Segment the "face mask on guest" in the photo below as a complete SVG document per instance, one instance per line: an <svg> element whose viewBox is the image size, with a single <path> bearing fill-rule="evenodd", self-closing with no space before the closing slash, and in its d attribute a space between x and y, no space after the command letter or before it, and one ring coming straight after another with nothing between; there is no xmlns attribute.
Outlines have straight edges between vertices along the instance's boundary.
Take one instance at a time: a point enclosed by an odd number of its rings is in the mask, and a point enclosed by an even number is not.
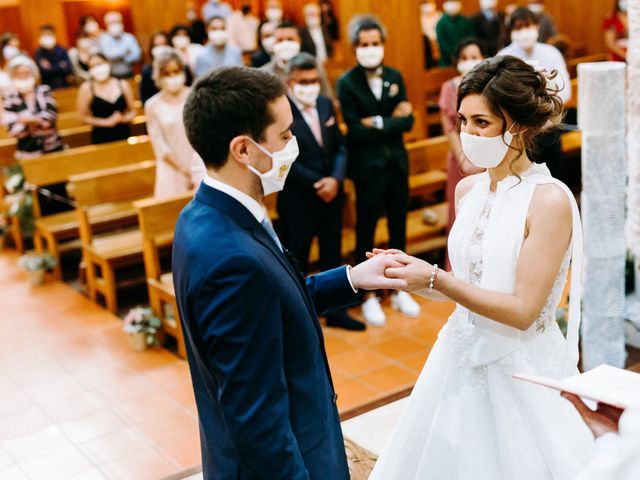
<svg viewBox="0 0 640 480"><path fill-rule="evenodd" d="M109 64L104 63L94 67L89 70L90 74L93 79L98 82L104 82L109 78L111 73L111 69Z"/></svg>
<svg viewBox="0 0 640 480"><path fill-rule="evenodd" d="M114 36L118 36L122 34L124 31L124 26L122 23L116 22L117 23L112 23L108 25L107 29L110 35Z"/></svg>
<svg viewBox="0 0 640 480"><path fill-rule="evenodd" d="M539 14L543 12L544 10L544 5L540 3L532 3L528 5L528 9L535 14Z"/></svg>
<svg viewBox="0 0 640 480"><path fill-rule="evenodd" d="M208 38L212 45L217 46L222 46L226 45L228 39L228 35L226 30L213 30L208 33Z"/></svg>
<svg viewBox="0 0 640 480"><path fill-rule="evenodd" d="M163 78L162 83L164 88L170 93L177 93L183 88L186 83L186 78L184 72L179 74L168 77Z"/></svg>
<svg viewBox="0 0 640 480"><path fill-rule="evenodd" d="M356 49L356 57L358 62L363 68L372 70L378 68L382 63L384 59L384 46L372 46L370 47L360 47Z"/></svg>
<svg viewBox="0 0 640 480"><path fill-rule="evenodd" d="M54 48L55 48L56 44L57 44L56 39L54 36L50 35L44 35L40 37L39 42L40 46L45 49L50 50Z"/></svg>
<svg viewBox="0 0 640 480"><path fill-rule="evenodd" d="M299 149L296 137L294 135L283 150L271 153L252 139L250 139L260 150L272 159L272 167L269 171L262 173L250 165L246 166L249 170L259 177L262 185L264 196L283 190L288 175L292 166L299 154Z"/></svg>
<svg viewBox="0 0 640 480"><path fill-rule="evenodd" d="M502 135L491 137L483 137L462 132L460 134L462 149L466 157L477 167L489 169L494 168L501 164L507 153L513 139L513 135L510 131L514 124L504 135L504 141Z"/></svg>
<svg viewBox="0 0 640 480"><path fill-rule="evenodd" d="M99 29L99 25L96 21L91 21L85 24L85 31L90 34L96 33Z"/></svg>
<svg viewBox="0 0 640 480"><path fill-rule="evenodd" d="M482 60L464 60L459 62L458 61L457 68L458 72L463 76L464 76L469 72L476 66L481 63L482 63Z"/></svg>
<svg viewBox="0 0 640 480"><path fill-rule="evenodd" d="M168 52L172 50L168 45L158 45L154 47L153 47L151 51L151 54L153 58L155 58L163 52L167 51Z"/></svg>
<svg viewBox="0 0 640 480"><path fill-rule="evenodd" d="M628 5L628 1L626 0L620 0L618 4L619 9L623 12L627 12Z"/></svg>
<svg viewBox="0 0 640 480"><path fill-rule="evenodd" d="M480 0L480 6L481 10L493 10L496 8L497 4L497 0Z"/></svg>
<svg viewBox="0 0 640 480"><path fill-rule="evenodd" d="M274 45L273 50L274 56L280 61L287 62L299 53L301 47L299 43L294 41L289 40L285 40L277 43Z"/></svg>
<svg viewBox="0 0 640 480"><path fill-rule="evenodd" d="M186 36L182 35L178 35L174 37L173 38L172 42L174 47L178 49L183 49L189 46L191 42L190 38Z"/></svg>
<svg viewBox="0 0 640 480"><path fill-rule="evenodd" d="M523 28L519 30L516 30L511 33L511 40L525 50L531 49L536 43L538 39L539 33L536 27L532 26L532 27Z"/></svg>
<svg viewBox="0 0 640 480"><path fill-rule="evenodd" d="M310 85L295 84L293 85L292 92L295 98L300 101L303 105L311 107L315 107L320 94L321 88L320 83L308 84Z"/></svg>
<svg viewBox="0 0 640 480"><path fill-rule="evenodd" d="M321 20L319 16L315 15L310 15L306 17L305 22L306 20L306 25L310 28L315 28L320 26L321 24Z"/></svg>
<svg viewBox="0 0 640 480"><path fill-rule="evenodd" d="M273 8L268 8L265 13L267 20L272 23L279 23L282 19L283 14L282 9L278 8L275 8L271 7Z"/></svg>
<svg viewBox="0 0 640 480"><path fill-rule="evenodd" d="M443 5L443 9L445 13L451 16L455 16L459 14L461 10L461 3L458 1L446 1Z"/></svg>
<svg viewBox="0 0 640 480"><path fill-rule="evenodd" d="M436 10L435 4L431 3L423 3L420 7L421 14L425 15L429 15L434 13Z"/></svg>
<svg viewBox="0 0 640 480"><path fill-rule="evenodd" d="M3 49L3 55L6 61L13 59L15 57L20 54L20 49L17 47L13 45L6 45Z"/></svg>
<svg viewBox="0 0 640 480"><path fill-rule="evenodd" d="M262 45L264 49L269 55L273 55L273 51L276 41L275 37L274 36L270 36L262 39Z"/></svg>
<svg viewBox="0 0 640 480"><path fill-rule="evenodd" d="M13 80L13 84L20 94L25 94L29 93L34 90L36 82L34 76L26 79L17 79Z"/></svg>

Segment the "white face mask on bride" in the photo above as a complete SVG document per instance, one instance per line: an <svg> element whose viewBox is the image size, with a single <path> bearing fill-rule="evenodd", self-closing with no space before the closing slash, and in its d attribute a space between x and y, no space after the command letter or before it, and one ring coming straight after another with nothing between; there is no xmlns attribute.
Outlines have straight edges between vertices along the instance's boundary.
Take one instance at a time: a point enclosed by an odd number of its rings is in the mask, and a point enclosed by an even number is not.
<svg viewBox="0 0 640 480"><path fill-rule="evenodd" d="M501 135L493 137L483 137L462 132L460 134L462 149L465 155L471 163L480 168L490 169L498 166L504 159L513 140L513 135L510 131L514 124L512 124L508 131Z"/></svg>

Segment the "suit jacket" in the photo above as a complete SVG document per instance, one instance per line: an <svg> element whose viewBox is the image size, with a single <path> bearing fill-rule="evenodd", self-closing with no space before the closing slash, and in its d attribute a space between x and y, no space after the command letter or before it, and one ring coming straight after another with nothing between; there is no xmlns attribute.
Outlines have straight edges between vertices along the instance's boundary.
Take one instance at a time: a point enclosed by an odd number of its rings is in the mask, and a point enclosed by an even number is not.
<svg viewBox="0 0 640 480"><path fill-rule="evenodd" d="M320 96L317 102L317 109L322 131L323 145L319 144L296 104L290 99L294 120L292 131L297 139L300 152L298 157L292 166L284 190L278 194L278 210L284 209L307 212L315 206L325 205L315 192L314 184L323 177L334 177L341 183L346 175L347 162L346 147L340 131L332 101L328 97ZM340 202L343 196L339 195L334 202Z"/></svg>
<svg viewBox="0 0 640 480"><path fill-rule="evenodd" d="M307 26L300 29L301 43L301 51L309 53L315 57L317 54L317 48ZM328 58L333 58L333 45L329 34L326 28L323 27L322 29L325 46Z"/></svg>
<svg viewBox="0 0 640 480"><path fill-rule="evenodd" d="M323 479L348 480L349 476L338 415L318 314L356 302L357 298L350 286L344 267L304 279L288 256L282 253L253 215L234 198L203 183L192 202L181 213L175 231L173 255L174 282L199 415L204 479L209 480L264 479L274 480Z"/></svg>
<svg viewBox="0 0 640 480"><path fill-rule="evenodd" d="M481 10L471 18L476 34L479 39L483 40L487 48L489 56L494 56L500 47L505 34L504 29L505 23L504 18L504 14L498 11L490 21Z"/></svg>
<svg viewBox="0 0 640 480"><path fill-rule="evenodd" d="M342 75L338 81L337 88L344 119L348 127L347 144L349 155L348 173L355 181L367 179L378 170L389 165L400 168L408 174L408 156L404 147L403 134L413 128L414 116L393 118L392 113L399 103L407 100L405 85L401 73L395 69L385 66L382 71L383 83L382 99L378 101L369 87L365 69L357 65ZM377 116L382 116L384 126L382 130L366 127L360 123L362 118Z"/></svg>

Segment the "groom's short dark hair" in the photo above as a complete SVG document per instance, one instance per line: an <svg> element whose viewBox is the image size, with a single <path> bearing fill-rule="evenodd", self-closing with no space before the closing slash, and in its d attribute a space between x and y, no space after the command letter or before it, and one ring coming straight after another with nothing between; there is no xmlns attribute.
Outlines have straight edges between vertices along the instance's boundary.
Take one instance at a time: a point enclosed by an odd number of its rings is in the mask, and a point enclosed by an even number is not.
<svg viewBox="0 0 640 480"><path fill-rule="evenodd" d="M198 79L188 97L183 110L183 119L188 140L207 166L218 169L225 165L229 154L229 145L232 139L240 135L246 134L258 141L263 140L264 132L275 120L271 112L270 104L287 92L285 84L278 78L270 74L254 69L242 67L227 67L213 70Z"/></svg>

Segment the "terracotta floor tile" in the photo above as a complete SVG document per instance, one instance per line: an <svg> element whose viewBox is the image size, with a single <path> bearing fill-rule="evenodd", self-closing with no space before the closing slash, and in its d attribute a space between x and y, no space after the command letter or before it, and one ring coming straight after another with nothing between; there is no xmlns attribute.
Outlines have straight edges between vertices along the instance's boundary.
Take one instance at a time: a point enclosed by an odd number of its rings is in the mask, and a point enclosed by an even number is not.
<svg viewBox="0 0 640 480"><path fill-rule="evenodd" d="M185 411L184 407L168 395L162 394L157 395L157 396L142 398L110 406L112 411L125 422L130 424L139 423L148 419L167 418L172 418L177 414L183 414Z"/></svg>
<svg viewBox="0 0 640 480"><path fill-rule="evenodd" d="M398 391L405 388L413 386L417 378L417 374L402 367L395 365L390 365L361 376L357 379L383 392L390 393Z"/></svg>
<svg viewBox="0 0 640 480"><path fill-rule="evenodd" d="M147 437L154 443L162 443L166 438L178 435L192 435L196 438L199 434L198 418L188 413L176 412L170 419L164 419L160 417L151 418L133 425L134 429Z"/></svg>
<svg viewBox="0 0 640 480"><path fill-rule="evenodd" d="M52 362L45 362L44 359L39 361L37 367L33 365L25 368L21 368L19 367L14 370L8 370L7 374L11 379L14 384L20 387L25 386L35 386L53 382L65 376L66 374L65 370L57 364Z"/></svg>
<svg viewBox="0 0 640 480"><path fill-rule="evenodd" d="M178 467L157 450L152 448L127 457L120 458L117 461L99 465L101 471L114 480L158 480L176 473L179 471Z"/></svg>
<svg viewBox="0 0 640 480"><path fill-rule="evenodd" d="M157 395L161 392L156 386L142 378L124 378L117 382L101 384L92 386L89 390L96 394L99 400L103 399L111 404L115 404Z"/></svg>
<svg viewBox="0 0 640 480"><path fill-rule="evenodd" d="M409 357L403 358L401 361L402 365L416 372L420 373L424 367L428 356L428 352L424 352L422 353L416 354Z"/></svg>
<svg viewBox="0 0 640 480"><path fill-rule="evenodd" d="M55 402L83 392L83 387L69 375L63 375L50 382L46 383L24 386L22 390L31 398L33 402L39 405Z"/></svg>
<svg viewBox="0 0 640 480"><path fill-rule="evenodd" d="M67 480L110 480L99 468L95 467L87 470L83 471L78 474L68 478Z"/></svg>
<svg viewBox="0 0 640 480"><path fill-rule="evenodd" d="M60 423L69 421L88 416L104 409L106 404L98 400L96 396L89 392L81 391L81 392L61 400L54 402L46 403L39 406L43 413L54 423Z"/></svg>
<svg viewBox="0 0 640 480"><path fill-rule="evenodd" d="M50 425L50 421L46 415L37 406L33 405L23 409L17 414L10 414L0 418L0 441L8 440L41 430Z"/></svg>
<svg viewBox="0 0 640 480"><path fill-rule="evenodd" d="M417 341L424 343L425 345L432 346L437 339L438 334L442 327L428 327L421 329L417 330L411 333L411 338Z"/></svg>
<svg viewBox="0 0 640 480"><path fill-rule="evenodd" d="M70 441L77 443L81 443L106 435L119 429L125 426L124 422L113 413L109 411L99 411L90 415L57 424L60 430Z"/></svg>
<svg viewBox="0 0 640 480"><path fill-rule="evenodd" d="M147 368L144 376L154 384L163 389L167 387L188 385L191 386L191 378L188 363L186 362L176 362L174 361L164 366L155 365L151 368Z"/></svg>
<svg viewBox="0 0 640 480"><path fill-rule="evenodd" d="M374 352L360 349L354 350L337 355L329 358L330 365L348 374L357 376L389 364L393 361Z"/></svg>
<svg viewBox="0 0 640 480"><path fill-rule="evenodd" d="M420 342L418 342L408 337L397 337L386 341L376 345L375 350L378 353L394 359L401 359L425 351L425 346Z"/></svg>
<svg viewBox="0 0 640 480"><path fill-rule="evenodd" d="M136 452L140 452L154 445L145 436L138 433L131 428L122 428L113 432L86 442L77 444L80 451L95 465L107 463L132 454Z"/></svg>
<svg viewBox="0 0 640 480"><path fill-rule="evenodd" d="M191 433L187 435L183 434L175 435L161 439L157 445L160 451L183 470L195 467L201 464L201 452L199 435L194 435Z"/></svg>
<svg viewBox="0 0 640 480"><path fill-rule="evenodd" d="M70 476L74 476L91 468L91 463L74 447L68 447L54 453L32 460L19 463L20 468L27 474L30 480L67 480Z"/></svg>
<svg viewBox="0 0 640 480"><path fill-rule="evenodd" d="M351 380L355 378L355 376L346 372L343 371L336 367L332 367L331 369L331 373L334 384L339 383L343 383L343 382Z"/></svg>
<svg viewBox="0 0 640 480"><path fill-rule="evenodd" d="M2 442L2 446L11 457L17 462L21 462L37 458L45 455L54 453L72 445L69 442L58 428L53 425L39 431L8 440Z"/></svg>
<svg viewBox="0 0 640 480"><path fill-rule="evenodd" d="M343 411L368 402L370 400L380 395L380 391L357 380L351 380L336 387L336 391L338 395L338 399L337 403L339 411Z"/></svg>
<svg viewBox="0 0 640 480"><path fill-rule="evenodd" d="M3 480L29 480L25 473L21 470L19 466L15 465L3 470L0 468L0 478Z"/></svg>
<svg viewBox="0 0 640 480"><path fill-rule="evenodd" d="M325 348L329 356L336 355L349 351L353 349L353 345L348 341L343 339L336 336L326 336L325 339Z"/></svg>

